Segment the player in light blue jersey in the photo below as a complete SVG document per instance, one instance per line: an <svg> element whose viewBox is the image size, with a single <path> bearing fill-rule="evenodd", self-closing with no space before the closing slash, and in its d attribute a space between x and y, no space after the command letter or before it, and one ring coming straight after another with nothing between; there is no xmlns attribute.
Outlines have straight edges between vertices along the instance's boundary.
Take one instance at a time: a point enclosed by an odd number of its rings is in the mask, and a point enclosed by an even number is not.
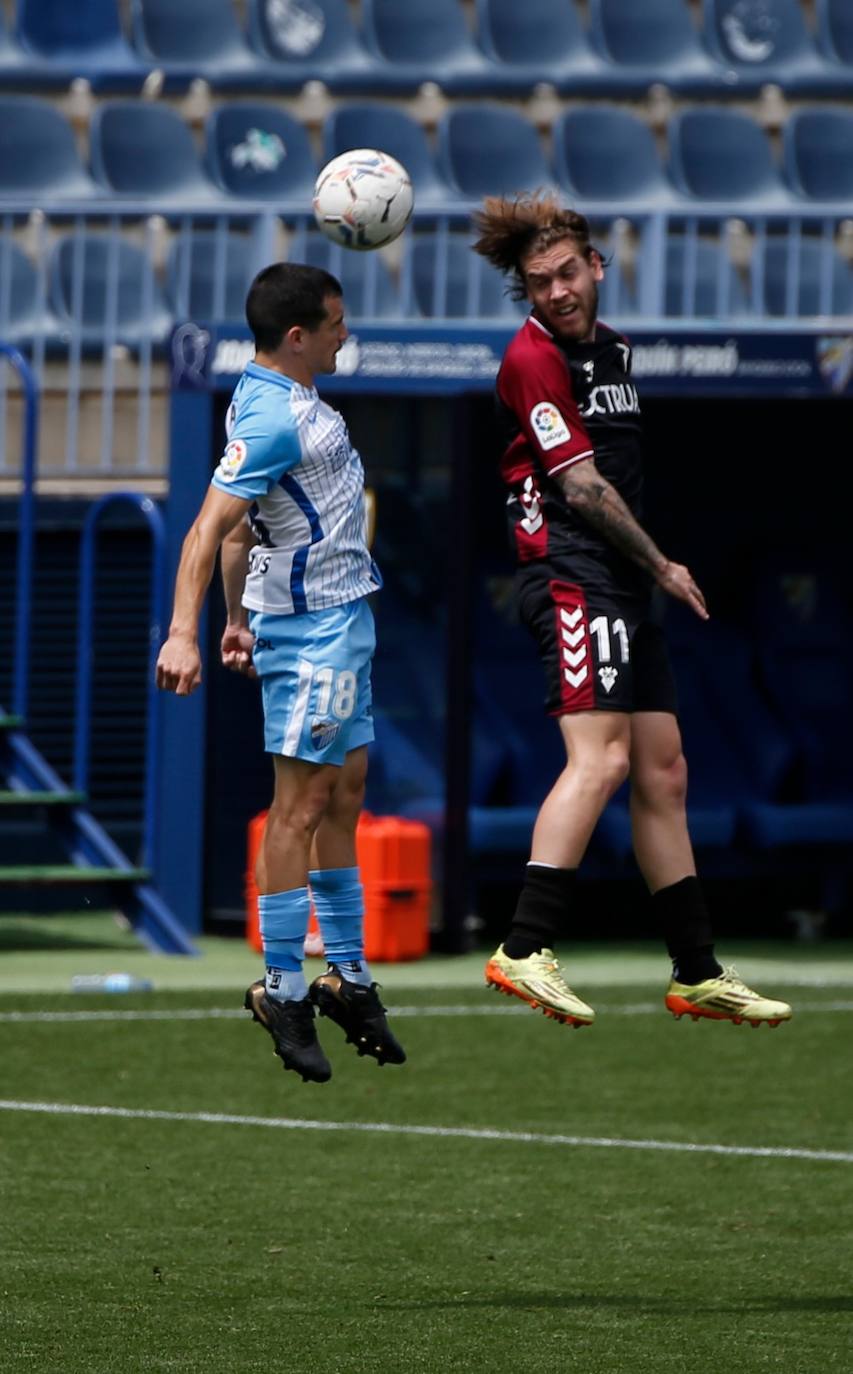
<svg viewBox="0 0 853 1374"><path fill-rule="evenodd" d="M315 1008L336 1022L359 1052L384 1063L403 1063L406 1055L392 1033L363 955L363 894L356 862L355 833L364 795L368 744L373 738L370 668L375 644L373 620L366 598L382 581L367 547L363 467L341 416L318 397L313 377L335 372L337 352L347 336L340 283L321 268L279 262L257 274L245 304L257 351L235 389L227 421L227 444L201 508L185 540L177 576L172 623L157 663L157 685L185 696L202 681L197 625L219 548L228 619L221 646L225 666L261 678L266 750L273 755L275 787L256 872L266 975L247 990L245 1006L269 1032L285 1068L299 1072L305 1081L327 1081L332 1071L315 1032ZM308 987L301 967L312 897L329 967Z"/></svg>

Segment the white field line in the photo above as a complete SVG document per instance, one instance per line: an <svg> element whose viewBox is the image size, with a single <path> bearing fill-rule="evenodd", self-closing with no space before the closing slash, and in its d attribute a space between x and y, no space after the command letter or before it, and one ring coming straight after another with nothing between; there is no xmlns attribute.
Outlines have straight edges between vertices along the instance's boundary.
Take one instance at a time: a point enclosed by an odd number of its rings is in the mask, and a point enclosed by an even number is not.
<svg viewBox="0 0 853 1374"><path fill-rule="evenodd" d="M380 1122L344 1122L291 1118L274 1118L207 1112L181 1112L63 1103L34 1102L0 1099L0 1111L42 1114L258 1127L275 1129L410 1136L415 1137L493 1141L501 1143L539 1144L581 1148L597 1148L757 1158L772 1158L827 1162L853 1163L853 1151L837 1151L790 1147L737 1146L720 1144L603 1137L589 1137L496 1129L415 1125Z"/></svg>
<svg viewBox="0 0 853 1374"><path fill-rule="evenodd" d="M247 1019L246 1010L234 1008L180 1009L115 1009L102 1010L36 1011L18 1011L0 1012L0 1023L108 1022L161 1021L203 1021L215 1019ZM393 1018L420 1017L474 1017L519 1015L526 1014L531 1009L520 1005L472 1005L458 1004L441 1006L388 1006L388 1012ZM603 1016L637 1016L664 1012L663 1003L655 1001L611 1006L598 1003L597 1010ZM794 1013L848 1013L853 1011L853 1001L799 1002L794 1003Z"/></svg>

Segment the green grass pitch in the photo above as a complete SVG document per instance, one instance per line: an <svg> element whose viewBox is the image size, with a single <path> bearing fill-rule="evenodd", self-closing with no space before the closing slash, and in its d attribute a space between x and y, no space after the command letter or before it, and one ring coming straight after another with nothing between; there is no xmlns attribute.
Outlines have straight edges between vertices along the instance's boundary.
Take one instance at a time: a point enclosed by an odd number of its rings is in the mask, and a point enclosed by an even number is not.
<svg viewBox="0 0 853 1374"><path fill-rule="evenodd" d="M853 1369L850 1203L853 1192L853 1136L849 1116L853 963L847 954L847 986L790 986L763 973L760 985L795 1002L795 1021L774 1031L674 1020L661 1009L661 986L599 959L594 985L573 979L600 1013L595 1028L575 1032L479 989L475 961L413 987L389 970L384 993L411 1059L402 1070L359 1059L328 1021L320 1029L335 1072L330 1085L306 1085L281 1069L262 1030L238 1012L241 989L175 989L122 998L17 991L0 996L0 1368L4 1374L245 1374L268 1369L329 1374L398 1374L421 1371L683 1374L683 1370L847 1374ZM36 1020L25 1014L42 1012L158 1012L158 1019ZM130 1115L67 1115L21 1108L20 1103L125 1109ZM666 1150L667 1143L765 1148L766 1154Z"/></svg>

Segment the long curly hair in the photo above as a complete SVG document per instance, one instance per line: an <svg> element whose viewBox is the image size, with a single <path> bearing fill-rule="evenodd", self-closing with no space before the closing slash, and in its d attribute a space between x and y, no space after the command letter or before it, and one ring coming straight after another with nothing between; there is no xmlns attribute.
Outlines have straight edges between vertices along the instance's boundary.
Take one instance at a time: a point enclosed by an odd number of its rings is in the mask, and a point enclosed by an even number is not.
<svg viewBox="0 0 853 1374"><path fill-rule="evenodd" d="M590 228L586 217L573 209L562 206L554 195L548 192L522 193L510 198L496 196L485 198L481 209L473 213L472 222L479 236L472 245L473 250L485 257L503 273L514 275L510 293L514 299L523 299L527 293L520 262L533 250L540 251L567 237L574 239L583 256L588 259L594 250L590 241Z"/></svg>

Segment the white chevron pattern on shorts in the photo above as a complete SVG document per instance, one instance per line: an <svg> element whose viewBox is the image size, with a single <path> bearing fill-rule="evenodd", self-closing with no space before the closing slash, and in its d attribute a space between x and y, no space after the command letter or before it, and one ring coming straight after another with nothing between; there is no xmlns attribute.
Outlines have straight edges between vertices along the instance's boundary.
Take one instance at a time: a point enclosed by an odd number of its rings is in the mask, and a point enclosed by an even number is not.
<svg viewBox="0 0 853 1374"><path fill-rule="evenodd" d="M568 612L565 608L560 608L560 617L563 622L573 629L583 614L583 609L578 607L572 612Z"/></svg>
<svg viewBox="0 0 853 1374"><path fill-rule="evenodd" d="M584 625L581 625L576 631L572 632L568 631L563 627L561 631L561 638L573 648L583 641L586 631Z"/></svg>
<svg viewBox="0 0 853 1374"><path fill-rule="evenodd" d="M563 649L562 654L564 661L572 668L577 668L580 663L586 658L587 653L587 649L585 645L575 652L565 648Z"/></svg>
<svg viewBox="0 0 853 1374"><path fill-rule="evenodd" d="M571 686L575 688L579 687L586 679L588 675L588 668L585 664L578 672L573 672L568 669L564 669L564 676Z"/></svg>

